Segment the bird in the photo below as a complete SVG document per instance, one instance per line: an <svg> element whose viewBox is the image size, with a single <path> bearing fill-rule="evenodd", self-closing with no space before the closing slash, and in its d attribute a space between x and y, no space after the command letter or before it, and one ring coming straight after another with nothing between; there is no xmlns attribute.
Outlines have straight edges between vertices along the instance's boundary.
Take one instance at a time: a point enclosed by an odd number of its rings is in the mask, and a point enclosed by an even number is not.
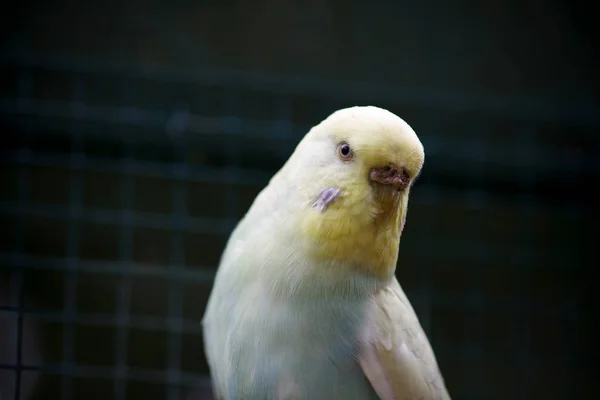
<svg viewBox="0 0 600 400"><path fill-rule="evenodd" d="M374 106L355 106L336 110L307 132L288 159L263 188L231 234L223 251L202 321L204 346L215 397L220 400L253 399L429 400L449 400L450 396L430 343L413 308L395 275L398 262L401 236L405 226L410 191L424 164L424 147L414 130L401 118L388 110Z"/></svg>

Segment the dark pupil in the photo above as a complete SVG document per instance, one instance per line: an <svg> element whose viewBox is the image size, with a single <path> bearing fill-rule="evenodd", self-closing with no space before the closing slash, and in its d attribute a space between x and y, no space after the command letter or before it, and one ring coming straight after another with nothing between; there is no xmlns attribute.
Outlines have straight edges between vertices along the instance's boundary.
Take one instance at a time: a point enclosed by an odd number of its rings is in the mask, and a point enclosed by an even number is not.
<svg viewBox="0 0 600 400"><path fill-rule="evenodd" d="M344 156L348 156L350 150L348 145L347 144L343 144L341 148L341 154Z"/></svg>

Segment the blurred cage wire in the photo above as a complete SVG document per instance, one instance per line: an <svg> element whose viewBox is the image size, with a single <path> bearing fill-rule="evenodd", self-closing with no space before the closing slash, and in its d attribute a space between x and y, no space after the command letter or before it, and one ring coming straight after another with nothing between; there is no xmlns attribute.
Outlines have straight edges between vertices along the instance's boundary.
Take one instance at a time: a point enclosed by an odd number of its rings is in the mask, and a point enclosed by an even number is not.
<svg viewBox="0 0 600 400"><path fill-rule="evenodd" d="M369 103L390 109L408 121L422 138L426 151L426 165L411 197L407 226L402 241L398 275L431 340L451 393L457 399L585 398L592 370L586 355L588 313L581 293L588 240L583 234L589 216L582 183L599 166L580 149L597 135L599 115L596 110L577 107L570 109L517 100L478 99L421 92L411 93L378 86L341 84L226 71L186 71L148 64L132 65L18 53L1 56L2 170L0 277L0 390L2 399L158 399L211 398L202 340L201 319L221 252L231 230L276 169L282 165L307 130L337 108Z"/></svg>

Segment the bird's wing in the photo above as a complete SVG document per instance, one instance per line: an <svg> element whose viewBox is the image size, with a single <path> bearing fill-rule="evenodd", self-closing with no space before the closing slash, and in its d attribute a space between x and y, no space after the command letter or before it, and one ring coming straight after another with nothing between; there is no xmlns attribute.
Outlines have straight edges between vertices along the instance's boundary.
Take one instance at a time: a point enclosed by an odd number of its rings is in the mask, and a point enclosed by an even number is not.
<svg viewBox="0 0 600 400"><path fill-rule="evenodd" d="M425 400L450 400L442 375L439 370L434 353L413 309L395 277L386 288L375 294L369 306L363 339L359 356L359 362L366 376L381 399L388 400L420 399Z"/></svg>

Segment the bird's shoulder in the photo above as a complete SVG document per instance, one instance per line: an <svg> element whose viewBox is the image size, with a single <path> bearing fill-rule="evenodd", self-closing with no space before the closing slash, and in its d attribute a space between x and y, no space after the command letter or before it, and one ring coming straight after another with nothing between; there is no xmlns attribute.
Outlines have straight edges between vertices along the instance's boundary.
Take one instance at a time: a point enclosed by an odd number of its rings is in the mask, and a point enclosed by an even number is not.
<svg viewBox="0 0 600 400"><path fill-rule="evenodd" d="M433 351L426 335L412 307L397 280L393 278L388 285L375 293L368 304L365 328L362 336L359 360L365 374L380 397L385 400L398 399L450 399L448 394Z"/></svg>

